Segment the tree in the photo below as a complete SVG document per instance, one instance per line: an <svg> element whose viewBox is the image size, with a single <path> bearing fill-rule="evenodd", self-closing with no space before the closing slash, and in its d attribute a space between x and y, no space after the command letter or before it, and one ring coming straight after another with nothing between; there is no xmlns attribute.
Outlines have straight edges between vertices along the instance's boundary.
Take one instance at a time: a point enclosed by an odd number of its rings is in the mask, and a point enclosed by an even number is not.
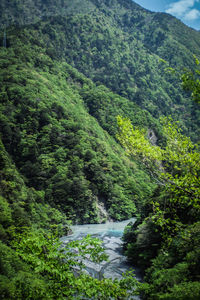
<svg viewBox="0 0 200 300"><path fill-rule="evenodd" d="M118 116L118 120L119 132L117 136L118 139L125 148L128 154L134 156L142 161L145 167L155 181L159 185L167 192L168 198L164 203L152 202L153 212L151 219L162 228L164 237L170 241L172 237L180 228L181 224L188 220L188 215L190 215L190 221L195 221L200 212L200 183L199 179L200 169L200 155L198 145L192 143L189 137L184 136L178 126L178 123L169 118L164 118L161 120L165 137L165 145L162 147L156 145L152 145L147 136L146 132L132 126L130 120Z"/></svg>
<svg viewBox="0 0 200 300"><path fill-rule="evenodd" d="M194 56L196 66L195 70L188 70L186 69L184 73L181 76L182 83L183 87L186 91L190 91L191 93L192 98L198 103L200 104L200 70L199 68L200 62L196 56Z"/></svg>
<svg viewBox="0 0 200 300"><path fill-rule="evenodd" d="M106 255L99 239L88 236L81 240L68 242L64 247L57 237L38 231L33 231L29 229L24 231L24 233L16 235L15 239L12 243L15 252L30 268L36 284L35 289L42 292L33 299L103 299L126 299L129 292L136 294L137 292L132 290L136 287L136 279L129 274L120 281L105 278L97 279L90 276L84 272L85 266L85 259L97 263L107 260L107 255ZM18 291L19 299L31 299L32 292L32 286L27 285L20 281ZM43 284L43 288L37 289L37 283L36 279L38 279L38 284Z"/></svg>
<svg viewBox="0 0 200 300"><path fill-rule="evenodd" d="M173 73L177 73L179 78L181 79L183 89L186 91L191 92L191 96L194 100L196 102L200 104L200 67L199 69L200 62L198 58L194 55L193 55L196 68L192 70L193 69L184 68L184 70L180 71L175 69L171 67L166 67L165 70L167 72ZM160 62L167 64L167 61L160 59Z"/></svg>

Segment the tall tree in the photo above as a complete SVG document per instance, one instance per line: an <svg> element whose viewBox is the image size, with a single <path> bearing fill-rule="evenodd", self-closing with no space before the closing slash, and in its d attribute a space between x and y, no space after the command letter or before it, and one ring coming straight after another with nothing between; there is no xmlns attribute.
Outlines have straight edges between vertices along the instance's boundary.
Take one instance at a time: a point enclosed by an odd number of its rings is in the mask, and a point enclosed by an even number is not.
<svg viewBox="0 0 200 300"><path fill-rule="evenodd" d="M190 138L183 135L180 128L178 127L178 123L169 118L162 118L163 129L165 136L165 145L162 147L156 145L152 145L145 131L132 127L130 120L118 116L118 121L119 129L118 138L121 143L126 149L128 154L140 158L145 167L157 184L162 186L169 196L167 202L163 203L153 202L153 208L154 214L153 219L162 229L165 236L170 241L172 235L176 233L179 229L180 223L184 223L184 219L195 209L195 216L193 216L194 222L196 215L200 213L200 183L199 179L200 169L200 155L198 145L191 142Z"/></svg>

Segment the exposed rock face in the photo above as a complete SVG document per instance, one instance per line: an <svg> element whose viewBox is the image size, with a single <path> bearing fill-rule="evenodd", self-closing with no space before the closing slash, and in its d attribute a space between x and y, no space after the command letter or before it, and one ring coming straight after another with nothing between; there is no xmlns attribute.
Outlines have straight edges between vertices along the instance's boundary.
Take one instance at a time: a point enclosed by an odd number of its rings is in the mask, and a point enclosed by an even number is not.
<svg viewBox="0 0 200 300"><path fill-rule="evenodd" d="M97 197L97 204L96 202L98 213L99 223L105 223L107 221L112 221L107 211L105 206L105 202L104 199L103 199L99 197L98 199Z"/></svg>
<svg viewBox="0 0 200 300"><path fill-rule="evenodd" d="M147 133L149 141L150 141L152 145L156 145L157 143L157 138L154 131L152 129L148 129L148 133Z"/></svg>

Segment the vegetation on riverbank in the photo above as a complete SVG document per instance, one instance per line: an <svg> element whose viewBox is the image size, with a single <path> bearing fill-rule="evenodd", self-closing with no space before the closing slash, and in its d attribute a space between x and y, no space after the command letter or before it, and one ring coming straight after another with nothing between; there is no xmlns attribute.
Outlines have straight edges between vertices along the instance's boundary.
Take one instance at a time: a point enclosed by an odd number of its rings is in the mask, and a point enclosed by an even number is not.
<svg viewBox="0 0 200 300"><path fill-rule="evenodd" d="M130 155L139 155L145 167L159 186L151 199L147 201L142 209L145 214L143 218L138 219L134 225L130 225L125 229L124 236L124 246L126 255L133 264L138 265L142 268L145 276L145 283L141 287L141 294L144 299L200 299L200 285L199 281L200 277L200 224L199 220L200 216L200 186L199 182L200 166L200 158L199 145L192 143L190 139L182 134L178 124L171 119L164 119L162 120L166 141L164 147L152 145L146 137L145 132L132 127L131 122L118 116L119 132L118 138ZM196 68L195 73L187 71L183 76L183 86L190 90L195 101L199 101L200 95L198 91L198 79L191 75L200 73Z"/></svg>
<svg viewBox="0 0 200 300"><path fill-rule="evenodd" d="M146 283L139 288L147 299L197 299L199 291L199 187L198 183L199 169L199 151L194 144L199 138L200 113L196 102L189 101L187 93L183 92L176 74L164 72L165 67L172 66L179 70L184 66L188 68L194 66L193 55L200 56L200 33L187 27L173 17L166 14L148 12L130 0L66 0L10 1L2 0L0 4L0 131L0 271L0 293L3 299L78 299L82 297L106 299L113 298L127 298L126 289L135 283L133 277L129 276L120 282L108 280L99 281L81 273L78 277L74 276L74 266L79 265L73 252L62 253L57 237L68 233L71 223L106 222L106 216L99 207L105 208L108 216L116 220L126 219L134 215L138 216L138 224L126 230L127 255L146 269ZM121 124L126 124L123 118L128 117L137 130L131 143L134 148L134 157L128 157L116 137L118 130L116 119L118 115L122 115ZM87 251L97 260L101 254L101 249L97 241L88 240L82 244L74 243L70 247L79 249L84 257ZM193 89L195 100L199 90L198 73L188 72L183 79L186 90ZM183 132L168 123L160 124L159 117L169 115L178 120ZM154 145L149 144L144 131ZM141 142L143 148L137 148ZM163 59L167 65L163 67Z"/></svg>

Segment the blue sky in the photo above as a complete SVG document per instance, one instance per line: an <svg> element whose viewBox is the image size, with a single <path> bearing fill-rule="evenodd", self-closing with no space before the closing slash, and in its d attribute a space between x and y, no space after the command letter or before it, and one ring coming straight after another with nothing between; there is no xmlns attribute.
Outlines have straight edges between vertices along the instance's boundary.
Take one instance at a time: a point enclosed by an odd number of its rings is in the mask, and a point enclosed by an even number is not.
<svg viewBox="0 0 200 300"><path fill-rule="evenodd" d="M135 0L133 1L137 3L143 7L152 11L161 12L166 12L171 14L179 19L187 25L194 28L198 30L200 30L200 0Z"/></svg>

